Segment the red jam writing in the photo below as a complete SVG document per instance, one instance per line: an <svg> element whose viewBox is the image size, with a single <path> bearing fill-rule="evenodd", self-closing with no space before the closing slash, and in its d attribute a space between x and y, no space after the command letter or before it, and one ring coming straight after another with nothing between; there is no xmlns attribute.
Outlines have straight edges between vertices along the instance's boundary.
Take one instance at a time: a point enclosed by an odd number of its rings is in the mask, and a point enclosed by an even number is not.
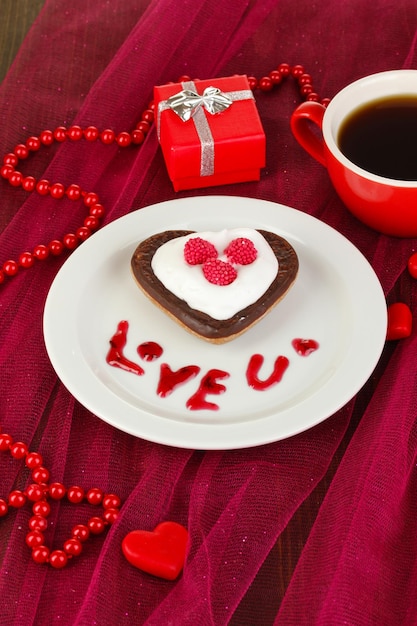
<svg viewBox="0 0 417 626"><path fill-rule="evenodd" d="M145 373L142 367L126 358L123 351L127 342L127 331L129 326L127 321L121 321L118 325L117 330L110 340L110 348L106 358L107 363L110 365L138 375L142 375Z"/></svg>
<svg viewBox="0 0 417 626"><path fill-rule="evenodd" d="M214 403L210 402L206 399L207 394L214 394L218 395L225 392L226 388L224 385L217 382L218 377L221 379L229 377L228 373L222 370L214 369L208 371L206 375L202 379L199 387L196 393L187 400L186 407L191 410L199 410L203 409L218 410L219 406Z"/></svg>
<svg viewBox="0 0 417 626"><path fill-rule="evenodd" d="M149 341L142 343L137 347L137 351L139 355L143 360L148 361L153 361L157 359L162 355L163 351L162 347L157 343L153 341Z"/></svg>
<svg viewBox="0 0 417 626"><path fill-rule="evenodd" d="M318 342L312 339L307 339L297 338L292 341L292 345L297 353L301 356L307 356L319 348Z"/></svg>
<svg viewBox="0 0 417 626"><path fill-rule="evenodd" d="M209 400L207 396L223 394L227 389L219 380L227 379L231 374L223 370L213 368L201 377L198 389L186 402L186 407L190 410L218 410L220 406ZM282 379L290 363L289 359L285 356L280 355L275 360L272 373L268 376L261 377L260 373L265 359L261 354L255 354L250 357L246 371L246 379L248 386L257 391L264 391L279 383ZM118 324L116 331L109 341L110 345L106 360L109 365L139 376L145 375L145 371L140 365L127 358L124 353L127 342L129 323L125 319ZM179 386L185 384L198 376L202 369L197 365L188 365L173 371L168 363L161 363L160 368L159 379L156 392L159 397L166 398ZM157 343L153 341L148 341L140 344L137 348L137 352L141 359L149 362L154 361L161 357L164 349ZM318 342L312 339L305 339L297 338L292 341L292 345L297 354L301 356L307 356L319 348Z"/></svg>
<svg viewBox="0 0 417 626"><path fill-rule="evenodd" d="M176 371L172 371L169 365L165 363L163 363L160 368L160 377L157 389L157 394L161 397L166 397L171 394L174 389L179 386L196 377L200 371L200 367L192 365L183 367Z"/></svg>
<svg viewBox="0 0 417 626"><path fill-rule="evenodd" d="M246 377L248 385L256 390L261 391L267 389L276 383L280 382L289 364L289 359L284 356L278 356L275 362L273 371L269 377L263 380L260 379L258 375L261 368L264 362L264 358L261 354L256 354L251 357L246 372Z"/></svg>

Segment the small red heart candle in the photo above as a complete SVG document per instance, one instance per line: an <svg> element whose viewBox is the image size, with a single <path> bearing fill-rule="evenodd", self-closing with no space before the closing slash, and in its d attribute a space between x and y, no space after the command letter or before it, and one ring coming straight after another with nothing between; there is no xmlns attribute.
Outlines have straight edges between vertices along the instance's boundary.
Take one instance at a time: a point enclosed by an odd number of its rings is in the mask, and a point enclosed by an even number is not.
<svg viewBox="0 0 417 626"><path fill-rule="evenodd" d="M132 565L145 572L169 580L175 580L182 570L184 564L188 537L188 530L178 523L168 521L160 523L153 531L137 530L132 531L125 536L122 543L122 550L125 557Z"/></svg>

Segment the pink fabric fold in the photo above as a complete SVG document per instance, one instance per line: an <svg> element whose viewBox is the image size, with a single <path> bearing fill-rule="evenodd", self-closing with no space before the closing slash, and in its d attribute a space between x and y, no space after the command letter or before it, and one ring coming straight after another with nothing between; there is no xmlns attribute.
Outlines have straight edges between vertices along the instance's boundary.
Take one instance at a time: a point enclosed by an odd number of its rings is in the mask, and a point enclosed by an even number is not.
<svg viewBox="0 0 417 626"><path fill-rule="evenodd" d="M33 563L25 539L30 510L27 506L0 519L0 624L11 626L87 625L206 626L305 625L341 624L386 626L416 623L417 541L415 526L416 375L415 336L387 346L373 375L358 395L327 421L293 438L265 446L233 451L193 451L151 443L114 429L81 406L60 383L47 357L42 332L43 306L51 283L67 254L35 265L0 287L0 428L41 453L54 481L88 488L95 486L122 496L121 516L106 534L87 541L82 555L61 571ZM283 62L304 65L321 97L332 97L343 85L366 74L387 69L415 66L416 7L412 0L315 4L302 0L233 0L217 4L206 0L115 0L75 1L47 0L0 89L0 149L3 154L44 129L75 123L120 131L133 129L152 98L153 85L177 80L183 73L199 79L242 73L262 77ZM267 138L267 165L259 182L174 194L153 129L140 148L67 142L30 156L21 166L25 173L97 192L106 209L105 224L143 206L176 197L211 194L242 195L287 204L315 216L342 232L363 252L379 276L388 301L403 300L416 312L416 284L404 268L417 242L386 237L368 229L348 213L332 189L325 170L301 150L290 134L289 117L301 98L292 78L270 93L256 92L256 100ZM0 262L79 227L87 211L81 203L48 199L13 188L1 179ZM150 530L166 519L186 525L190 537L183 574L176 582L159 580L132 567L122 555L121 542L126 533L136 529ZM46 535L49 546L60 547L74 524L88 520L91 506L54 503ZM30 476L21 463L0 452L0 497L26 484ZM285 563L286 525L297 520L311 527L297 563ZM314 504L320 481L330 482L325 500ZM315 521L304 519L307 504L318 511ZM294 572L287 590L281 578Z"/></svg>

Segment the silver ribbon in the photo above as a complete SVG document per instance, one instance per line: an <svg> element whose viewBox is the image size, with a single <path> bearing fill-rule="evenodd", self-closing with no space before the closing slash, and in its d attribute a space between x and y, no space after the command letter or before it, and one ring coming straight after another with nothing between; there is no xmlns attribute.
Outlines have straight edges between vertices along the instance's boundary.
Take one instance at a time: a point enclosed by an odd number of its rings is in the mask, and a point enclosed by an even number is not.
<svg viewBox="0 0 417 626"><path fill-rule="evenodd" d="M200 142L201 149L200 176L209 176L215 173L215 158L214 141L208 121L203 109L207 110L212 115L224 111L235 101L249 99L255 99L251 90L239 90L225 93L214 87L207 87L201 96L197 92L194 81L180 83L184 90L159 103L157 118L158 138L160 142L160 119L163 111L171 109L185 122L192 120L195 126Z"/></svg>
<svg viewBox="0 0 417 626"><path fill-rule="evenodd" d="M218 88L214 87L207 87L201 95L190 89L186 89L168 98L167 103L170 108L180 117L182 121L187 121L196 115L202 106L212 115L222 112L228 108L232 104L232 100Z"/></svg>

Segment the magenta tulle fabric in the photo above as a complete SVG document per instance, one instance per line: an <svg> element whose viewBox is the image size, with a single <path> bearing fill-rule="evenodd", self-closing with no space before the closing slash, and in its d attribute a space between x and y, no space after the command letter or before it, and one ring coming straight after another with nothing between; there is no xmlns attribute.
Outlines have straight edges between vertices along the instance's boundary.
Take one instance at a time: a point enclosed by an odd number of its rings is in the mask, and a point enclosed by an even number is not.
<svg viewBox="0 0 417 626"><path fill-rule="evenodd" d="M417 625L417 476L416 471L417 377L417 335L387 344L375 372L358 396L331 418L311 430L281 442L247 450L205 452L173 448L144 441L114 429L83 408L60 383L48 359L42 333L43 306L50 284L65 258L58 257L22 272L0 290L0 428L42 455L54 481L118 493L124 501L120 516L109 532L86 543L83 555L61 571L33 563L25 539L30 511L27 506L0 520L0 625L11 626L131 626L218 626ZM321 97L331 97L349 81L379 70L417 67L417 7L414 0L357 0L314 3L307 0L150 0L47 0L0 89L0 154L44 129L73 123L131 131L152 97L152 86L175 80L184 74L201 79L240 73L261 77L283 62L304 65ZM126 149L78 142L39 152L23 165L26 173L97 192L106 210L106 223L140 207L176 197L203 194L242 195L286 204L318 217L344 234L365 254L379 276L388 302L404 301L416 312L417 286L406 270L407 259L417 248L417 240L396 239L377 234L351 216L334 193L325 170L301 150L290 134L289 118L301 95L290 79L272 93L255 94L267 138L267 164L260 182L174 194L153 129L142 146ZM1 263L80 226L86 211L80 203L42 198L1 182ZM133 529L151 530L164 519L186 525L190 537L183 575L175 582L160 580L129 566L121 551L122 538ZM289 521L302 510L303 504L321 480L330 480L325 501L317 503L317 515L297 563L286 565L284 571L294 570L286 592L280 595L279 572L286 557L284 540L276 547ZM59 547L74 524L88 520L90 507L54 504L47 533L48 542ZM0 456L0 497L26 485L29 472L4 452ZM343 440L344 454L336 472L332 461Z"/></svg>

